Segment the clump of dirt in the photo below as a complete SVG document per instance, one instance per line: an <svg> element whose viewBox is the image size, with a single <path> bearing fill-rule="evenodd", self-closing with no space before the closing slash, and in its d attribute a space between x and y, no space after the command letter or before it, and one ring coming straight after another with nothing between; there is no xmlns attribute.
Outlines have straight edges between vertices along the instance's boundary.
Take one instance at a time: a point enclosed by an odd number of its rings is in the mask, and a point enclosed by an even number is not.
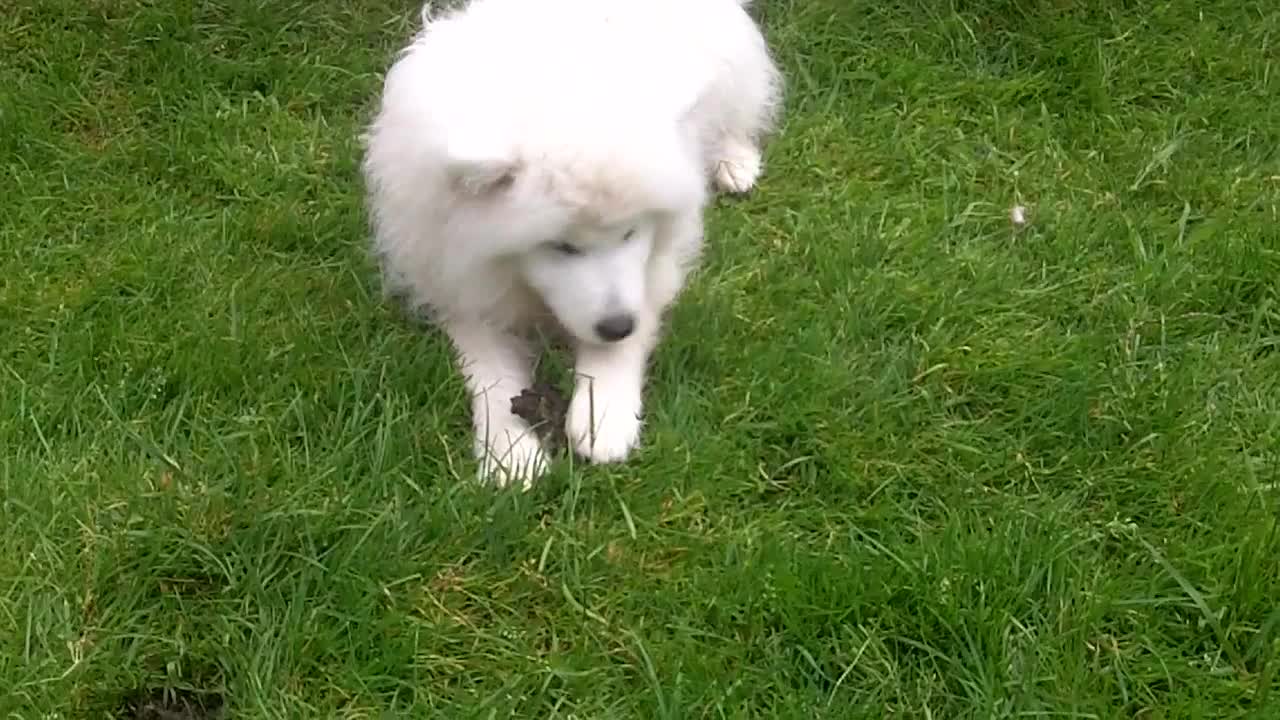
<svg viewBox="0 0 1280 720"><path fill-rule="evenodd" d="M567 445L564 429L565 418L568 410L568 402L563 393L549 383L538 382L511 399L511 412L526 421L542 441L548 453L557 453Z"/></svg>
<svg viewBox="0 0 1280 720"><path fill-rule="evenodd" d="M116 716L120 720L228 720L225 714L225 702L220 695L209 693L199 693L192 691L164 688L140 690L132 694L126 701Z"/></svg>

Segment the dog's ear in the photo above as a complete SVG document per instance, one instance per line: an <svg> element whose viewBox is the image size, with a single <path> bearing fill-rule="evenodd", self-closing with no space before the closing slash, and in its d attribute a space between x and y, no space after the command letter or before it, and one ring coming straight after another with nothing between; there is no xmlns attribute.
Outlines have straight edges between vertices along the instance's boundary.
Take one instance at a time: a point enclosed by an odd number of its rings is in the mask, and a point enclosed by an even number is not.
<svg viewBox="0 0 1280 720"><path fill-rule="evenodd" d="M449 158L446 169L451 184L456 191L463 195L479 197L503 191L514 183L519 168L517 162L510 153L500 152L460 137L450 144Z"/></svg>

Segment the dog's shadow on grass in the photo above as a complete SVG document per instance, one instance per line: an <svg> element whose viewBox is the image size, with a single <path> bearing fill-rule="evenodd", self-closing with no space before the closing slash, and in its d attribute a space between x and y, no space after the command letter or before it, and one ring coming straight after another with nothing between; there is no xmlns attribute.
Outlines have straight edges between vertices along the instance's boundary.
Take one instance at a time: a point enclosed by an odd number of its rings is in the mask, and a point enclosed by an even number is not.
<svg viewBox="0 0 1280 720"><path fill-rule="evenodd" d="M194 691L163 688L140 689L128 695L114 717L118 720L226 720L225 703L221 695L214 693L199 693Z"/></svg>

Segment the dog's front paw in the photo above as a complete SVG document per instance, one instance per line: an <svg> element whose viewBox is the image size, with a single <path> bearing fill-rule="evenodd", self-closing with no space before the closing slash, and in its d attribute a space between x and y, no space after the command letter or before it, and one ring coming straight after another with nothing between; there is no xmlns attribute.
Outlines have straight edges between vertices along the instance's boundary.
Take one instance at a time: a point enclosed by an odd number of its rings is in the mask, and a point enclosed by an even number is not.
<svg viewBox="0 0 1280 720"><path fill-rule="evenodd" d="M527 428L509 428L495 431L489 438L477 437L476 454L480 464L479 471L481 480L501 487L517 481L526 490L548 469L547 454L533 431Z"/></svg>
<svg viewBox="0 0 1280 720"><path fill-rule="evenodd" d="M718 186L725 191L738 194L745 193L753 187L762 171L762 157L758 149L750 144L734 141L726 144L723 155L717 166L715 177Z"/></svg>
<svg viewBox="0 0 1280 720"><path fill-rule="evenodd" d="M578 455L596 463L610 463L623 461L638 443L641 427L642 401L638 392L628 389L612 389L605 385L584 380L578 383L566 417L566 436Z"/></svg>

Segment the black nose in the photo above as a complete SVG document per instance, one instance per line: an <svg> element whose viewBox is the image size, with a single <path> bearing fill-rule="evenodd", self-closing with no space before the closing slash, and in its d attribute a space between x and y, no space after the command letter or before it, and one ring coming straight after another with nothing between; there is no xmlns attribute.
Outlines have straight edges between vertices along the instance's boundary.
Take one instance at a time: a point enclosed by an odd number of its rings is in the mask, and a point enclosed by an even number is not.
<svg viewBox="0 0 1280 720"><path fill-rule="evenodd" d="M597 323L594 328L597 334L604 340L608 342L616 342L626 338L633 332L635 325L633 316L626 314L610 315Z"/></svg>

